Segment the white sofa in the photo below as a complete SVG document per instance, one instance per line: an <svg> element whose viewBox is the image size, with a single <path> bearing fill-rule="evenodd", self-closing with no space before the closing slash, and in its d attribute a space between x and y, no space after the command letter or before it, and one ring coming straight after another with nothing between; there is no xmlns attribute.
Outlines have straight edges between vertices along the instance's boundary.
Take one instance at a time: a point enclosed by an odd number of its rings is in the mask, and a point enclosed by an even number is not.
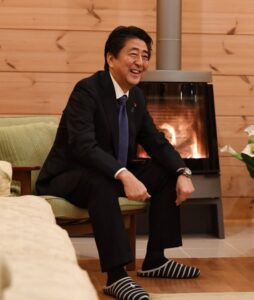
<svg viewBox="0 0 254 300"><path fill-rule="evenodd" d="M2 299L7 300L68 300L72 299L79 300L98 300L97 294L88 276L87 272L81 269L78 265L74 249L66 231L60 228L56 223L51 207L44 199L35 196L7 197L0 197L0 257L4 257L5 263L2 271L0 265L0 290L5 287L4 293ZM10 271L6 273L6 265Z"/></svg>

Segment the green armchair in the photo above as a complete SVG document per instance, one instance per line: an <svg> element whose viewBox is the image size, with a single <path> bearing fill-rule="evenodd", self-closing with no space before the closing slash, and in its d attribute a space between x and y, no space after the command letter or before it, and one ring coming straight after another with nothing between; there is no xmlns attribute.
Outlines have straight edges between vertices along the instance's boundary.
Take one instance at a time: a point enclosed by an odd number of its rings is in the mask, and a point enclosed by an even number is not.
<svg viewBox="0 0 254 300"><path fill-rule="evenodd" d="M0 119L0 160L9 161L13 167L13 177L14 183L12 186L12 192L18 195L32 194L36 194L35 189L35 182L41 167L53 143L58 125L59 118L55 116L2 116ZM79 236L92 233L92 229L87 210L76 207L64 199L49 195L42 196L51 206L57 222L62 228L66 229L70 236ZM144 211L146 205L141 202L134 201L130 201L122 196L119 201L126 229L127 229L133 254L135 258L136 246L136 215ZM127 266L130 271L135 269L135 261ZM21 185L17 187L17 182Z"/></svg>

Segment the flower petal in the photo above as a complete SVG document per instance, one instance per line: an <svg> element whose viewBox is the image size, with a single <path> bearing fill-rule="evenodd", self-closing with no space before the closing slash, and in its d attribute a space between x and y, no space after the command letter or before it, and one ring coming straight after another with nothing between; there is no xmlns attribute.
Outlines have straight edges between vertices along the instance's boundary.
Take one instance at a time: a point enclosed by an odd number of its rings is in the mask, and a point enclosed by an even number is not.
<svg viewBox="0 0 254 300"><path fill-rule="evenodd" d="M246 146L242 151L241 153L243 153L251 157L254 157L254 143L253 143L246 145Z"/></svg>
<svg viewBox="0 0 254 300"><path fill-rule="evenodd" d="M223 147L220 149L220 152L224 152L228 153L239 160L242 160L241 154L235 151L230 145L227 145Z"/></svg>
<svg viewBox="0 0 254 300"><path fill-rule="evenodd" d="M248 127L244 129L244 132L248 133L249 137L250 136L254 135L254 125L252 125L248 126Z"/></svg>
<svg viewBox="0 0 254 300"><path fill-rule="evenodd" d="M230 145L226 145L219 150L222 152L226 152L232 155L237 153Z"/></svg>

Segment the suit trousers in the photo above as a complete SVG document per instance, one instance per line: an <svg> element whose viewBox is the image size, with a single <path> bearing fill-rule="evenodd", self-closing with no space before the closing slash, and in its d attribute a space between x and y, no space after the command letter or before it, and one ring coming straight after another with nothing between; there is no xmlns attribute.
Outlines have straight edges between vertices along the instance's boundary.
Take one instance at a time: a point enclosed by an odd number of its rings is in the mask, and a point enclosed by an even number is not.
<svg viewBox="0 0 254 300"><path fill-rule="evenodd" d="M75 205L88 209L92 224L96 243L100 259L102 272L108 271L118 266L122 266L127 264L133 260L127 234L124 225L118 200L118 196L124 196L124 190L121 182L113 178L110 178L94 170L86 170L79 183L71 194L66 198ZM151 196L150 200L149 215L149 227L148 248L156 250L181 246L182 244L180 222L180 207L175 205L176 195L176 176L172 176L161 166L151 160L142 163L129 164L127 167L146 187Z"/></svg>

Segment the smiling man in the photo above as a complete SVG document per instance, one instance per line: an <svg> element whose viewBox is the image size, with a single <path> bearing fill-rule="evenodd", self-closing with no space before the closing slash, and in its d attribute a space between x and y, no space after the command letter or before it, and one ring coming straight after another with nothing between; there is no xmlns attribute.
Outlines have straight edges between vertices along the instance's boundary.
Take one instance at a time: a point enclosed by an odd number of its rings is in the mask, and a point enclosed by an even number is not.
<svg viewBox="0 0 254 300"><path fill-rule="evenodd" d="M102 272L107 272L107 282L103 292L119 300L141 300L149 299L148 293L131 279L125 271L125 265L133 260L118 201L118 196L127 196L129 200L150 201L149 224L149 232L146 256L138 276L154 278L193 278L198 276L200 272L197 268L180 264L164 257L164 249L182 246L179 209L180 204L187 199L194 190L189 172L179 154L156 127L146 108L145 96L137 86L148 67L151 54L152 40L144 30L133 26L128 27L120 26L111 32L105 45L105 63L104 70L78 82L71 95L62 116L54 144L45 162L37 181L37 194L49 194L63 197L77 206L88 209L99 254ZM138 164L136 158L137 144L141 144L151 158L145 162Z"/></svg>

